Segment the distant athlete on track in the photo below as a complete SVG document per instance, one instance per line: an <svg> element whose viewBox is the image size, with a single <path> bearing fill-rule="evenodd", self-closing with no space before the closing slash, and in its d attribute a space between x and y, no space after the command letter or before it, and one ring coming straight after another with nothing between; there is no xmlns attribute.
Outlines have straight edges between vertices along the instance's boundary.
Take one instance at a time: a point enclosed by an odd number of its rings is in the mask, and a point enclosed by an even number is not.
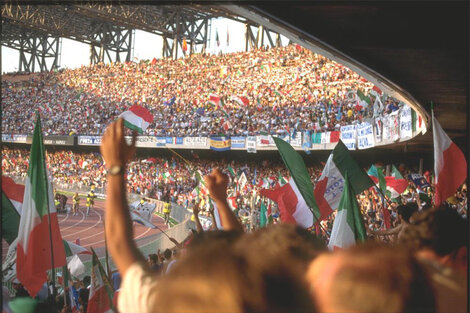
<svg viewBox="0 0 470 313"><path fill-rule="evenodd" d="M80 198L79 197L78 192L76 192L73 197L73 204L72 211L73 215L78 215L79 206L79 202Z"/></svg>

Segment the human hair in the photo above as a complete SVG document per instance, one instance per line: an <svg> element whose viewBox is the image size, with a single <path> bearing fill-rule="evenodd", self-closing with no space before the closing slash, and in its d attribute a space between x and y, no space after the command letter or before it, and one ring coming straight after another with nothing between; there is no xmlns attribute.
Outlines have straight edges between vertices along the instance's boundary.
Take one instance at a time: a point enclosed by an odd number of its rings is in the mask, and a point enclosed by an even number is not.
<svg viewBox="0 0 470 313"><path fill-rule="evenodd" d="M418 211L418 207L416 203L410 202L410 203L399 205L397 208L397 212L402 218L405 222L409 223L410 217Z"/></svg>
<svg viewBox="0 0 470 313"><path fill-rule="evenodd" d="M322 269L324 273L331 273L322 277L324 285L317 286L317 288L326 288L325 292L327 299L322 299L330 308L339 311L376 312L435 312L434 296L429 279L424 269L414 257L409 250L398 247L393 247L377 242L367 242L332 254L329 260Z"/></svg>
<svg viewBox="0 0 470 313"><path fill-rule="evenodd" d="M245 255L238 250L233 249L232 245L220 240L207 241L205 245L199 245L189 248L187 253L175 264L170 273L162 277L152 294L151 300L155 312L316 312L306 286L300 278L294 275L288 270L269 275L258 270Z"/></svg>
<svg viewBox="0 0 470 313"><path fill-rule="evenodd" d="M150 261L151 260L155 265L158 261L158 257L157 254L149 254L148 256Z"/></svg>
<svg viewBox="0 0 470 313"><path fill-rule="evenodd" d="M163 254L165 258L165 259L169 260L171 258L172 254L171 250L169 249L165 249L164 253Z"/></svg>
<svg viewBox="0 0 470 313"><path fill-rule="evenodd" d="M435 252L438 256L444 256L456 251L461 247L468 245L468 225L465 219L459 215L457 211L445 205L444 205L424 211L414 217L412 225L406 229L400 242L415 249L429 248Z"/></svg>

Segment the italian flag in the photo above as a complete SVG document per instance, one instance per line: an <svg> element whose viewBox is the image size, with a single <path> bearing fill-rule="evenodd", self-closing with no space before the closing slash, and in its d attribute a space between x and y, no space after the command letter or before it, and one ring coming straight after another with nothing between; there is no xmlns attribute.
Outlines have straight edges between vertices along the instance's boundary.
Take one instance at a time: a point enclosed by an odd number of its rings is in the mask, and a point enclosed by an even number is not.
<svg viewBox="0 0 470 313"><path fill-rule="evenodd" d="M72 256L80 254L83 255L91 255L92 253L87 249L82 246L66 240L63 240L64 250L65 248L66 257L68 258Z"/></svg>
<svg viewBox="0 0 470 313"><path fill-rule="evenodd" d="M93 255L92 257L91 280L91 285L89 293L89 298L88 302L87 313L98 313L113 312L112 304L112 300L114 292L113 288L107 277L103 268L95 252L92 247L92 251Z"/></svg>
<svg viewBox="0 0 470 313"><path fill-rule="evenodd" d="M242 96L234 96L233 95L232 100L237 102L239 104L244 106L248 106L249 105L249 101L246 97Z"/></svg>
<svg viewBox="0 0 470 313"><path fill-rule="evenodd" d="M137 105L133 105L126 111L120 114L119 117L124 119L124 125L130 129L135 130L141 134L142 134L153 121L153 117L149 110L141 106Z"/></svg>
<svg viewBox="0 0 470 313"><path fill-rule="evenodd" d="M387 176L385 177L387 192L391 193L390 194L390 198L396 198L406 190L408 186L408 181L405 179L394 165L392 165L392 167L391 176Z"/></svg>
<svg viewBox="0 0 470 313"><path fill-rule="evenodd" d="M348 172L345 172L344 187L336 216L334 222L328 246L330 250L341 249L354 245L357 242L363 242L367 238L362 216L356 199L356 195L352 187L352 183L348 178Z"/></svg>
<svg viewBox="0 0 470 313"><path fill-rule="evenodd" d="M455 193L458 187L464 183L467 177L467 165L464 154L462 152L451 140L443 130L433 113L432 119L433 123L434 160L435 182L435 205L437 206Z"/></svg>
<svg viewBox="0 0 470 313"><path fill-rule="evenodd" d="M260 191L260 194L267 197L272 200L277 202L279 208L281 221L288 223L295 223L305 228L311 227L316 220L320 217L320 212L313 193L313 186L305 164L300 154L295 151L290 144L279 138L273 137L284 163L289 170L291 176L288 183L280 187L270 190L264 189Z"/></svg>
<svg viewBox="0 0 470 313"><path fill-rule="evenodd" d="M209 97L209 103L213 104L213 105L218 107L221 106L221 97L215 94L211 94Z"/></svg>
<svg viewBox="0 0 470 313"><path fill-rule="evenodd" d="M24 194L25 185L16 184L11 178L2 175L2 237L9 245L17 238Z"/></svg>
<svg viewBox="0 0 470 313"><path fill-rule="evenodd" d="M260 223L260 227L266 227L267 225L268 224L272 223L272 218L270 210L268 209L264 203L265 202L261 202L260 211L260 219L259 217Z"/></svg>
<svg viewBox="0 0 470 313"><path fill-rule="evenodd" d="M315 187L314 194L321 213L320 221L324 219L334 211L338 209L340 203L342 191L343 191L346 171L349 171L350 182L355 195L360 193L364 190L374 186L374 184L365 171L361 169L351 156L347 148L340 139L328 159L321 175Z"/></svg>
<svg viewBox="0 0 470 313"><path fill-rule="evenodd" d="M358 89L357 92L357 104L362 107L368 107L371 103L370 97L366 96Z"/></svg>
<svg viewBox="0 0 470 313"><path fill-rule="evenodd" d="M18 232L17 255L16 265L17 271L17 277L33 298L41 288L47 277L46 271L53 268L51 260L51 237L52 241L54 259L53 261L54 267L61 267L66 265L65 253L54 204L53 191L46 172L45 153L42 136L40 120L38 116L34 131L27 178L24 193L23 203Z"/></svg>
<svg viewBox="0 0 470 313"><path fill-rule="evenodd" d="M377 168L375 165L371 165L370 170L369 168L368 174L369 176L376 185L378 185L381 190L385 193L387 189L385 177L383 172L382 168Z"/></svg>

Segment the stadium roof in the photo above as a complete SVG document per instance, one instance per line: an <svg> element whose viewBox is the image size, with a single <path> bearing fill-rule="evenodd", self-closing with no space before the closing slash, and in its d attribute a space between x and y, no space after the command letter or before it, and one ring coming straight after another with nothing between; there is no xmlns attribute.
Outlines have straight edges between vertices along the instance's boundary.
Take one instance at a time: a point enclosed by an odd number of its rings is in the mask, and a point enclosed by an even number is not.
<svg viewBox="0 0 470 313"><path fill-rule="evenodd" d="M147 2L137 5L130 5L126 2L98 2L92 3L67 1L59 5L35 6L2 4L2 41L9 36L15 37L19 32L39 32L73 39L88 43L93 43L96 24L104 22L121 27L139 29L170 37L173 32L170 20L177 10L195 19L223 16L244 22L249 21L267 26L272 30L288 35L291 40L349 66L386 91L399 90L398 97L420 106L419 110L429 122L431 99L435 104L435 114L448 134L466 151L468 142L467 124L468 98L468 22L469 4L465 1L428 2L338 2L332 1L264 3L259 2L252 5L208 4L200 3L191 5L187 2L180 4L151 5ZM414 151L430 150L432 146L432 133L428 132L425 136L419 136L408 142L398 145Z"/></svg>

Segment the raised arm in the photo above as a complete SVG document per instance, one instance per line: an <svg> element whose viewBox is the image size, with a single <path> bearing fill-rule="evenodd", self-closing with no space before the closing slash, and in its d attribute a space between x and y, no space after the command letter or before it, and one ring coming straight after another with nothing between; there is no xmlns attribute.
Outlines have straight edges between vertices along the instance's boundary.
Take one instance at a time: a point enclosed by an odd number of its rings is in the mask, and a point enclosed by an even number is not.
<svg viewBox="0 0 470 313"><path fill-rule="evenodd" d="M108 126L103 137L100 150L108 170L107 181L107 190L105 206L105 228L108 248L115 263L120 273L123 277L129 267L136 262L142 262L146 264L145 260L139 251L133 239L133 229L126 196L126 191L124 175L127 163L134 156L135 150L135 134L131 146L126 143L124 136L123 119L119 119Z"/></svg>
<svg viewBox="0 0 470 313"><path fill-rule="evenodd" d="M193 207L193 212L195 219L196 229L197 233L201 233L203 232L203 228L199 219L198 215L199 211L199 207L200 203L198 202L199 203L195 203Z"/></svg>
<svg viewBox="0 0 470 313"><path fill-rule="evenodd" d="M214 169L211 174L204 177L206 185L209 191L210 196L215 202L217 206L221 222L225 230L234 230L243 231L243 227L237 219L232 211L229 206L227 200L227 186L229 181L228 176L224 174L218 169Z"/></svg>

